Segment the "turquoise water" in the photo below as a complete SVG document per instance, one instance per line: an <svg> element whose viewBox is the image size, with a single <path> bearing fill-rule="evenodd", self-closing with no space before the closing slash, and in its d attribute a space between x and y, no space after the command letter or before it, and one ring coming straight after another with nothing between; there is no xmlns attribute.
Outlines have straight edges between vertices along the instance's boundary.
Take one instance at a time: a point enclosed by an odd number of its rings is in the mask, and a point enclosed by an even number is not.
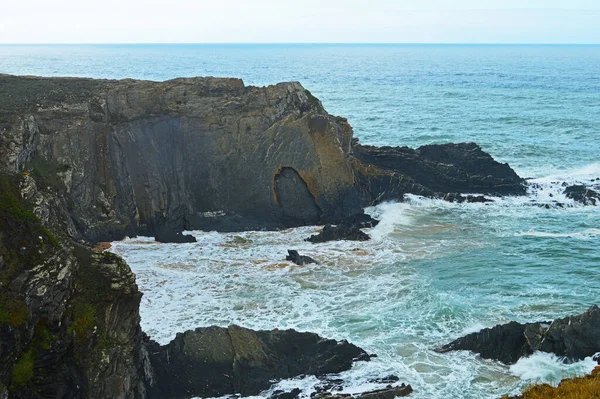
<svg viewBox="0 0 600 399"><path fill-rule="evenodd" d="M550 355L536 355L510 368L464 352L440 355L431 349L468 332L511 320L524 321L545 320L581 312L600 300L600 207L585 207L563 198L561 181L599 185L590 181L600 176L600 46L308 45L160 45L154 46L0 46L0 73L162 80L182 76L231 76L243 78L247 85L263 85L296 79L320 99L330 113L346 116L363 144L419 146L430 143L475 141L499 160L510 163L522 177L532 177L543 189L521 198L498 199L492 204L452 204L410 196L404 204L384 204L368 210L383 222L370 232L374 239L367 243L337 243L313 245L301 241L316 229L308 227L281 232L253 232L229 234L195 232L198 244L160 245L143 238L116 243L113 250L126 258L136 273L144 295L142 310L143 328L161 342L169 342L177 331L202 325L235 323L255 328L288 327L314 331L333 338L346 338L381 356L342 375L350 392L370 387L368 379L392 373L414 386L416 398L491 398L517 391L534 380L554 381L592 368L590 360L566 367ZM320 260L322 265L295 267L283 261L287 248L295 248ZM282 387L303 386L308 394L315 381L309 379L281 383ZM550 203L550 210L536 205ZM555 206L555 199L567 206Z"/></svg>

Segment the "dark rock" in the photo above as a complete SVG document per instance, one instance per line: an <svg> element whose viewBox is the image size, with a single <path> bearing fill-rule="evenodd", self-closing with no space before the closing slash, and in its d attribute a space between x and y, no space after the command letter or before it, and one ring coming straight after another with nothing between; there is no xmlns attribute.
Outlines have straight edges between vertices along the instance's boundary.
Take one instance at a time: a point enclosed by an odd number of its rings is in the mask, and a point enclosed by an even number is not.
<svg viewBox="0 0 600 399"><path fill-rule="evenodd" d="M319 262L308 256L301 255L295 250L288 250L288 256L286 256L286 260L291 261L298 265L311 264L319 264Z"/></svg>
<svg viewBox="0 0 600 399"><path fill-rule="evenodd" d="M464 203L464 202L471 203L487 203L494 202L493 200L481 195L476 196L472 195L468 195L464 196L460 194L456 193L447 193L443 198L444 200L449 202Z"/></svg>
<svg viewBox="0 0 600 399"><path fill-rule="evenodd" d="M314 243L319 243L338 240L344 240L365 241L370 240L370 236L362 231L358 227L344 224L333 226L328 224L324 226L322 230L319 234L313 235L306 239L306 241Z"/></svg>
<svg viewBox="0 0 600 399"><path fill-rule="evenodd" d="M167 243L192 243L197 242L196 238L191 235L183 234L182 232L170 230L166 230L162 229L164 230L159 231L154 238L156 242Z"/></svg>
<svg viewBox="0 0 600 399"><path fill-rule="evenodd" d="M194 396L220 396L228 394L240 393L244 396L255 395L270 387L274 380L296 377L303 374L322 375L340 372L349 369L355 360L368 359L368 355L361 349L347 342L324 339L315 334L298 332L291 330L255 331L236 326L225 328L213 327L197 329L180 334L170 343L162 347L154 343L148 344L149 357L154 371L156 384L150 388L150 397L163 398L180 398Z"/></svg>
<svg viewBox="0 0 600 399"><path fill-rule="evenodd" d="M402 200L407 193L431 197L437 192L448 193L478 193L492 195L524 195L526 191L525 181L521 178L506 164L497 163L489 154L482 151L480 147L474 143L462 143L460 144L428 145L415 149L404 147L379 147L356 145L352 147L354 158L354 169L356 170L362 195L367 203L373 204L388 200Z"/></svg>
<svg viewBox="0 0 600 399"><path fill-rule="evenodd" d="M565 358L565 361L579 361L600 351L600 309L595 305L580 315L557 319L552 322L540 322L523 324L514 322L496 326L490 329L484 329L479 332L470 334L441 347L436 349L437 352L443 353L456 350L469 350L479 354L484 358L498 360L506 364L514 363L524 356L530 355L536 351L552 353Z"/></svg>
<svg viewBox="0 0 600 399"><path fill-rule="evenodd" d="M569 198L581 203L585 205L600 205L600 193L582 185L573 185L566 188L563 193Z"/></svg>
<svg viewBox="0 0 600 399"><path fill-rule="evenodd" d="M273 393L270 397L270 399L295 399L299 397L299 396L302 391L298 388L295 388L289 392L285 392L281 390L278 390L274 392Z"/></svg>

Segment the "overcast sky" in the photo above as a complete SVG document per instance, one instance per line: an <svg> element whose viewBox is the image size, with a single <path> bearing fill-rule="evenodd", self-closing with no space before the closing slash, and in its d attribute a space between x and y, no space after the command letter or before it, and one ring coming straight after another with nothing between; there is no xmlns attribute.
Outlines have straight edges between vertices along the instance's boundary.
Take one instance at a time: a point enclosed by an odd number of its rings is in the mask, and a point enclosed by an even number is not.
<svg viewBox="0 0 600 399"><path fill-rule="evenodd" d="M170 0L0 0L0 43L152 43L293 42L462 43L600 43L600 0L333 0Z"/></svg>

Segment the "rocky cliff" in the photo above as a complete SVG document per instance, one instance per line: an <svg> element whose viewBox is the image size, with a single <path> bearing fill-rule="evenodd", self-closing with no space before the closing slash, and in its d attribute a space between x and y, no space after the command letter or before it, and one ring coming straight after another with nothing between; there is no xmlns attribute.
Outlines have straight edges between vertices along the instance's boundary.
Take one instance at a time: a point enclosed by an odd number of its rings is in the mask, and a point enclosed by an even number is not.
<svg viewBox="0 0 600 399"><path fill-rule="evenodd" d="M464 192L473 191L508 194L524 193L522 181L509 167L498 163L473 144L465 147L429 146L414 150L403 148L378 148L353 145L352 129L345 119L327 114L319 101L298 83L283 83L267 87L246 87L240 79L194 78L158 82L127 80L116 81L73 78L43 78L0 75L0 161L13 172L29 172L42 190L53 190L56 206L46 207L43 216L52 220L73 237L93 242L116 239L135 234L155 235L163 230L200 229L232 230L277 228L302 225L334 223L361 212L362 207L388 199L401 200L405 192L432 195L438 192Z"/></svg>
<svg viewBox="0 0 600 399"><path fill-rule="evenodd" d="M334 221L346 215L360 212L349 155L352 131L346 120L327 114L319 101L297 83L284 83L263 88L247 87L238 79L197 78L157 82L127 80L115 81L83 79L0 76L0 122L2 159L15 172L30 171L46 184L62 191L71 231L91 241L109 240L136 233L151 234L162 228L216 228L220 229L273 228Z"/></svg>

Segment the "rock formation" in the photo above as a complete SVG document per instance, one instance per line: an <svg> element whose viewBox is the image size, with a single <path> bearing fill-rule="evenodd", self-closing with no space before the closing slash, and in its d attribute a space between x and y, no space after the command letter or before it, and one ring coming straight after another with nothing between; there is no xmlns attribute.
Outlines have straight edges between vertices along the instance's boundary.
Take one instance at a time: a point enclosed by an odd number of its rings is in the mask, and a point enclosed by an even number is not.
<svg viewBox="0 0 600 399"><path fill-rule="evenodd" d="M198 329L180 334L170 343L162 347L156 343L147 345L150 360L156 383L150 386L149 398L187 398L195 396L214 397L238 393L244 396L257 395L271 386L274 380L290 378L305 374L321 376L348 370L355 360L369 361L369 355L359 348L345 341L328 340L311 333L301 333L291 330L255 331L236 326L227 328L211 327Z"/></svg>
<svg viewBox="0 0 600 399"><path fill-rule="evenodd" d="M305 255L301 255L295 250L288 250L288 255L286 256L286 260L291 261L296 264L298 265L311 264L319 264L319 262L314 259L310 257Z"/></svg>
<svg viewBox="0 0 600 399"><path fill-rule="evenodd" d="M530 355L537 351L552 353L565 358L566 361L579 361L600 351L600 308L595 305L580 315L567 317L549 322L540 322L523 324L515 322L484 329L479 332L467 335L437 349L441 353L457 350L469 350L479 354L484 358L498 360L506 364L516 363L521 357Z"/></svg>
<svg viewBox="0 0 600 399"><path fill-rule="evenodd" d="M75 78L46 78L0 75L0 163L14 173L27 172L36 180L40 190L55 192L53 210L45 215L76 239L92 242L109 241L136 234L170 236L169 231L179 232L184 229L214 229L224 231L277 228L341 222L344 218L362 214L362 207L386 200L402 200L405 193L433 196L437 193L464 193L523 194L524 183L507 165L498 163L474 144L427 146L418 149L360 146L352 137L352 130L346 119L329 115L319 101L298 83L283 83L267 87L246 87L240 79L194 78L157 82L129 80L116 81Z"/></svg>
<svg viewBox="0 0 600 399"><path fill-rule="evenodd" d="M471 193L501 195L524 195L526 190L523 180L506 164L498 163L475 143L463 143L461 144L427 145L414 149L406 147L377 147L354 144L353 149L353 165L358 177L359 187L363 201L372 204L390 200L402 200L403 196L408 193L430 197L443 197L448 193Z"/></svg>

